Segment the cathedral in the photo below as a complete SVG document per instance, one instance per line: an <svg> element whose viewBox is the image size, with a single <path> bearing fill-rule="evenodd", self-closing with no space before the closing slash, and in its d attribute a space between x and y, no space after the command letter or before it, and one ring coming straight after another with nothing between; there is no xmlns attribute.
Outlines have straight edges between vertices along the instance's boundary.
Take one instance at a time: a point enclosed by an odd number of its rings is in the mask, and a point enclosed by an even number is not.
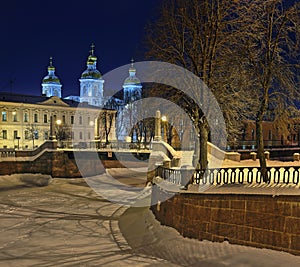
<svg viewBox="0 0 300 267"><path fill-rule="evenodd" d="M123 99L119 99L114 97L107 98L104 94L104 86L105 82L100 72L97 68L97 58L94 53L95 51L95 47L93 43L91 46L90 53L87 59L86 66L86 70L83 71L79 80L80 84L80 96L68 96L63 99L76 101L82 103L87 103L92 106L117 110L120 115L117 115L116 127L117 129L117 138L120 140L129 140L127 136L131 135L131 141L135 140L134 135L132 132L132 127L131 122L137 110L130 104L142 98L142 87L141 82L136 75L136 69L132 58L129 70L129 76L123 81ZM52 58L50 58L50 64L48 68L48 75L42 80L42 94L49 97L56 96L61 98L62 92L60 80L58 78L55 74L55 69L53 65Z"/></svg>
<svg viewBox="0 0 300 267"><path fill-rule="evenodd" d="M80 96L68 96L63 99L69 100L73 100L81 103L85 102L92 106L103 107L110 102L110 99L106 99L104 95L104 80L100 72L97 68L97 58L94 53L95 51L95 47L92 43L90 53L87 59L86 66L86 70L83 71L79 80L80 84ZM123 99L114 99L118 106L122 106L134 101L141 99L142 95L142 86L140 80L136 76L136 70L134 66L133 59L131 65L129 69L129 76L124 80L123 87ZM59 79L55 74L55 68L53 65L52 58L50 58L50 63L48 69L48 74L42 81L42 94L47 97L56 96L60 98L62 97L62 86Z"/></svg>
<svg viewBox="0 0 300 267"><path fill-rule="evenodd" d="M104 94L104 88L105 82L101 74L97 69L97 58L94 53L94 45L92 45L86 64L86 68L82 73L79 80L80 84L79 96L70 96L62 99L62 84L59 77L55 74L55 68L51 57L48 68L48 73L42 80L41 87L41 95L37 96L0 92L0 148L9 149L34 149L48 140L60 140L71 145L75 143L84 144L88 147L92 146L96 142L113 142L117 140L124 140L128 132L124 132L123 138L119 138L118 129L118 125L129 125L127 119L123 120L117 113L126 108L127 104L141 98L142 90L141 82L136 76L136 70L132 61L129 70L129 75L124 81L122 99L111 98L107 100ZM115 106L106 104L115 102ZM111 121L107 123L109 117Z"/></svg>

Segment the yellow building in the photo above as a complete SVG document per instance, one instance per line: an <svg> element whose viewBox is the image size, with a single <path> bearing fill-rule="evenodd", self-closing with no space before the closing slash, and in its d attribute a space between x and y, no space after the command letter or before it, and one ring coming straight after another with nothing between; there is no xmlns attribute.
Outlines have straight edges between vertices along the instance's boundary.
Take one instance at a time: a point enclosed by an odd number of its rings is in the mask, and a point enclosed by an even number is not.
<svg viewBox="0 0 300 267"><path fill-rule="evenodd" d="M63 100L56 96L49 97L43 96L34 96L5 93L0 93L0 148L32 149L40 145L47 140L55 139L62 142L67 146L71 147L75 144L84 144L85 148L96 140L106 141L107 134L109 141L116 141L115 126L115 110L107 110L94 106L89 105L86 103L81 103L71 100ZM110 122L102 116L109 116Z"/></svg>

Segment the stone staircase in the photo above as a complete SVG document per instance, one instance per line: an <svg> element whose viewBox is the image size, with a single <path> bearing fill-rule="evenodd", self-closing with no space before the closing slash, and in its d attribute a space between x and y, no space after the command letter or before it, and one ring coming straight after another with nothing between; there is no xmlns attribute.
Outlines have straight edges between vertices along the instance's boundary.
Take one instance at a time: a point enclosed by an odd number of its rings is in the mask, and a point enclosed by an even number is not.
<svg viewBox="0 0 300 267"><path fill-rule="evenodd" d="M192 166L193 160L194 151L181 151L181 161L180 165L183 166Z"/></svg>

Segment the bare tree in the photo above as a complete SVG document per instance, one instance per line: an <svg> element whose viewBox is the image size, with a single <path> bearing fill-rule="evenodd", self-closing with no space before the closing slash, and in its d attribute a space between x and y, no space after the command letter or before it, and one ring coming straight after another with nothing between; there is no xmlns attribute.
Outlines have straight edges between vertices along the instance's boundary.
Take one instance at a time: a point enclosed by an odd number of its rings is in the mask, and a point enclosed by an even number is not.
<svg viewBox="0 0 300 267"><path fill-rule="evenodd" d="M244 97L247 93L241 82L240 74L238 70L233 71L233 66L232 62L234 59L232 55L238 41L236 34L236 30L240 24L238 14L240 11L239 1L225 0L167 0L163 2L159 19L153 24L148 27L147 43L150 47L147 56L151 59L161 60L176 64L187 69L203 80L206 85L211 89L217 98L223 110L227 124L227 129L231 133L238 123L242 122L241 116L244 106L251 98ZM207 157L207 143L209 136L210 126L200 107L197 106L193 100L182 93L171 88L163 90L164 96L172 100L178 104L185 110L192 120L198 133L200 148L198 148L199 157L198 168L205 170L208 164ZM200 99L205 99L205 96L200 92L194 92L194 96ZM185 82L189 87L189 81ZM234 93L235 97L231 97Z"/></svg>
<svg viewBox="0 0 300 267"><path fill-rule="evenodd" d="M103 110L99 116L99 118L102 123L103 131L104 129L105 139L106 145L109 144L109 135L111 131L113 125L115 114L106 110Z"/></svg>
<svg viewBox="0 0 300 267"><path fill-rule="evenodd" d="M39 129L37 125L35 124L31 124L30 122L30 124L26 126L26 130L28 133L28 134L27 138L32 140L32 144L34 150L35 147L35 139L38 139L39 137Z"/></svg>
<svg viewBox="0 0 300 267"><path fill-rule="evenodd" d="M297 83L297 76L299 69L299 2L289 7L287 1L277 0L252 0L250 1L241 1L241 5L244 9L243 20L241 27L239 48L241 60L244 62L244 69L255 90L258 104L257 108L253 107L256 114L256 137L258 157L260 162L261 170L264 181L268 182L268 174L266 168L266 161L264 153L263 126L263 121L269 112L274 119L282 128L284 120L286 122L294 107L295 100L300 98Z"/></svg>

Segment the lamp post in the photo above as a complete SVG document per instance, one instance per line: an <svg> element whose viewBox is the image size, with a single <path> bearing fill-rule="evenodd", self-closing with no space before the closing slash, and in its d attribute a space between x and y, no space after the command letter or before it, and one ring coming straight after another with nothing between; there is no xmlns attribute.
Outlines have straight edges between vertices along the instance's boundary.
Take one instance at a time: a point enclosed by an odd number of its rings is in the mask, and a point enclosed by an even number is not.
<svg viewBox="0 0 300 267"><path fill-rule="evenodd" d="M62 123L62 122L59 118L57 121L56 119L57 131L54 133L56 134L56 138L58 142L58 147L61 147L61 131L60 127Z"/></svg>

